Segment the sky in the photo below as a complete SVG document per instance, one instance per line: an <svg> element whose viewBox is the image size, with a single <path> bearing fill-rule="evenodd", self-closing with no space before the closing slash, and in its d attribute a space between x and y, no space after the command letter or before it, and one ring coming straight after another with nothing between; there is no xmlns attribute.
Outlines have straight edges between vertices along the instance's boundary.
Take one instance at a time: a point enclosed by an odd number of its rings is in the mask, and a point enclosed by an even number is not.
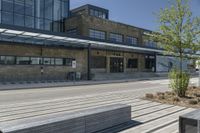
<svg viewBox="0 0 200 133"><path fill-rule="evenodd" d="M71 9L78 7L85 4L90 4L102 7L110 10L110 20L112 20L123 23L127 24L146 29L155 31L159 28L158 27L157 19L155 14L162 8L168 7L170 4L169 5L169 0L71 0ZM194 16L200 16L200 0L190 0L190 5ZM170 1L174 1L176 0L172 0Z"/></svg>

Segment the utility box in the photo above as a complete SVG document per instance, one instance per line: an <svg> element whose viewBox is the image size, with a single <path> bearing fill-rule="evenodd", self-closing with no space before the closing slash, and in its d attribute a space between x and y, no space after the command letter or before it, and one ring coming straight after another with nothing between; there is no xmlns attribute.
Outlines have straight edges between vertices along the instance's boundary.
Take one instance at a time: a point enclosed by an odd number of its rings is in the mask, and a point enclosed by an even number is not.
<svg viewBox="0 0 200 133"><path fill-rule="evenodd" d="M200 133L200 110L196 110L196 111L191 112L187 114L183 115L179 117L179 133Z"/></svg>

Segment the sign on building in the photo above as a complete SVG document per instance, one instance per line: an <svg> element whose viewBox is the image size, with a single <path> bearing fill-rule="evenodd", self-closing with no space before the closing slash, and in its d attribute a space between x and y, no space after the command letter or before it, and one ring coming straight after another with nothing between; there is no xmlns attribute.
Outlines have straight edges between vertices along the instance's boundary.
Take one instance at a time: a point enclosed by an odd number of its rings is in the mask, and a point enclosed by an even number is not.
<svg viewBox="0 0 200 133"><path fill-rule="evenodd" d="M73 60L72 63L72 68L76 69L75 68L77 67L77 63L76 60Z"/></svg>

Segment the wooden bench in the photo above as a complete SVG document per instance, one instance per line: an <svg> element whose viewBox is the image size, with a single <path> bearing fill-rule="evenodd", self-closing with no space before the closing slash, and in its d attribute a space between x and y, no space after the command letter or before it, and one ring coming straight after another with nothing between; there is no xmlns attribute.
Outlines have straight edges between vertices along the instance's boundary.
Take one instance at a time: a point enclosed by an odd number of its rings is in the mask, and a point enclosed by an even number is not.
<svg viewBox="0 0 200 133"><path fill-rule="evenodd" d="M44 116L28 119L22 119L10 121L6 122L6 124L1 124L0 122L0 133L90 133L98 131L118 125L131 121L131 106L120 104L115 104L117 105L113 105L84 110L71 113L65 113L59 114L59 113L50 117L51 116Z"/></svg>
<svg viewBox="0 0 200 133"><path fill-rule="evenodd" d="M184 115L180 116L179 119L179 132L182 133L200 133L200 110L196 110L194 111L193 111Z"/></svg>

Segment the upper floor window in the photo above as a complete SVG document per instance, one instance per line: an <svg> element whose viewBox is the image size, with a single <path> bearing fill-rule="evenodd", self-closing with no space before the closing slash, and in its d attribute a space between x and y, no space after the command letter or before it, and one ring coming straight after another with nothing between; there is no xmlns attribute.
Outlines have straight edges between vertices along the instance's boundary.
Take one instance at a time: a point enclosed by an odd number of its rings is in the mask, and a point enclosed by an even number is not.
<svg viewBox="0 0 200 133"><path fill-rule="evenodd" d="M106 13L102 11L91 9L90 10L90 15L93 16L101 18L106 19Z"/></svg>
<svg viewBox="0 0 200 133"><path fill-rule="evenodd" d="M105 40L106 38L106 33L105 32L91 29L89 31L89 37L98 39Z"/></svg>
<svg viewBox="0 0 200 133"><path fill-rule="evenodd" d="M145 46L150 47L155 47L153 48L157 47L157 43L151 40L145 39L143 43L144 43Z"/></svg>
<svg viewBox="0 0 200 133"><path fill-rule="evenodd" d="M110 41L119 42L123 42L123 35L118 34L110 33Z"/></svg>
<svg viewBox="0 0 200 133"><path fill-rule="evenodd" d="M134 37L128 36L126 38L126 42L129 44L133 45L137 45L138 41L138 39Z"/></svg>

